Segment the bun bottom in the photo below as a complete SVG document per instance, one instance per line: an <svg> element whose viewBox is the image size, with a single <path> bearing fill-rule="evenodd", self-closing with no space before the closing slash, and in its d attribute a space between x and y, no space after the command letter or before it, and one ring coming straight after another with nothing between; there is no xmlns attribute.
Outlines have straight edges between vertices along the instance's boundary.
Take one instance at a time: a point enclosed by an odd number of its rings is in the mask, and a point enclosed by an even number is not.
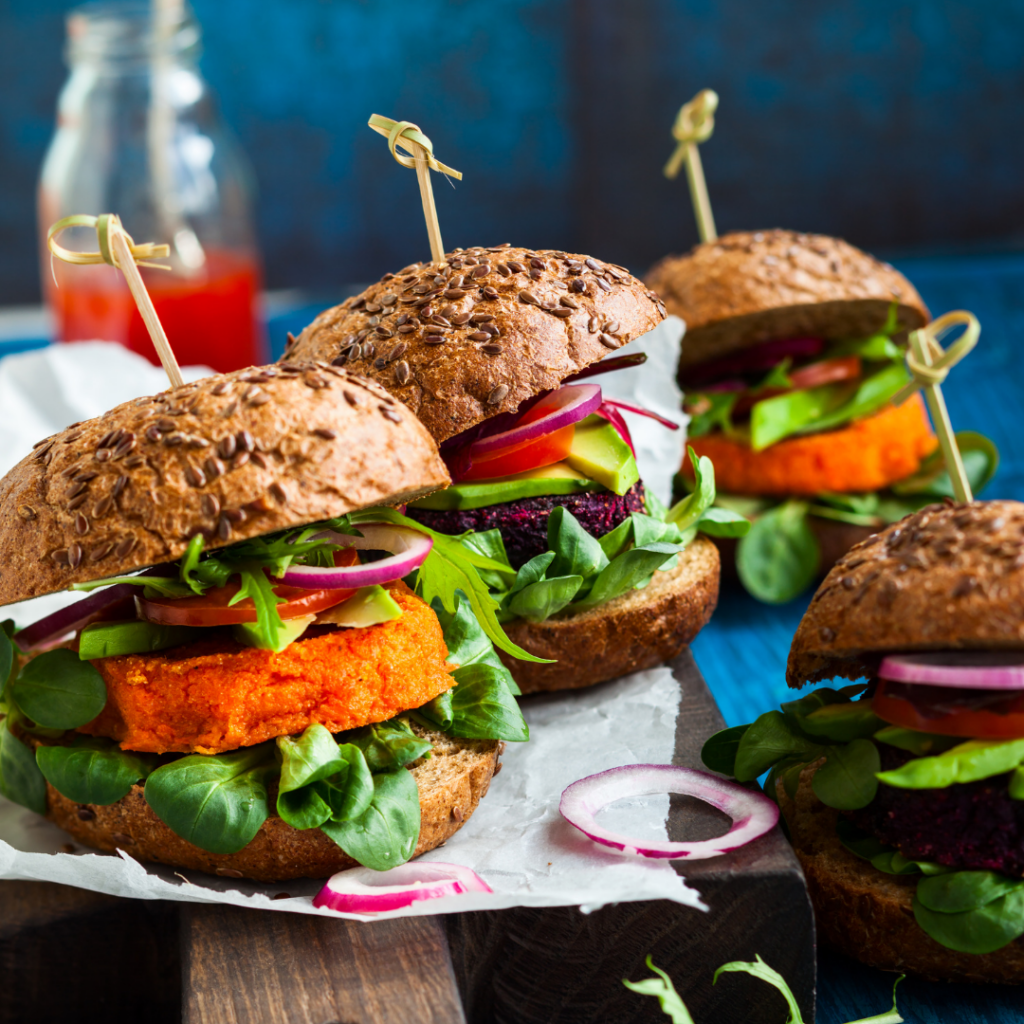
<svg viewBox="0 0 1024 1024"><path fill-rule="evenodd" d="M835 827L839 812L820 803L809 786L815 767L803 771L795 800L790 800L779 786L780 802L803 870L814 909L819 940L847 955L878 969L911 974L933 981L1005 984L1024 984L1024 937L992 953L977 955L953 951L933 940L914 920L912 901L919 876L886 875L846 849L836 836Z"/></svg>
<svg viewBox="0 0 1024 1024"><path fill-rule="evenodd" d="M819 544L820 554L817 578L823 578L840 559L854 546L880 530L884 527L863 527L822 518L813 515L808 517L807 521ZM739 579L736 569L736 558L737 540L716 538L715 542L721 554L723 578L735 582Z"/></svg>
<svg viewBox="0 0 1024 1024"><path fill-rule="evenodd" d="M155 814L145 800L142 785L135 785L129 794L113 805L79 805L64 797L47 784L47 817L83 845L110 852L121 849L137 860L156 862L174 867L263 882L276 882L299 878L325 878L340 871L358 864L319 829L296 830L272 813L249 844L236 854L218 855L207 852L176 835ZM492 740L458 740L441 733L425 732L434 745L433 755L411 769L420 791L421 829L414 857L441 845L464 825L486 793L498 766L499 742Z"/></svg>
<svg viewBox="0 0 1024 1024"><path fill-rule="evenodd" d="M562 613L538 624L520 618L504 624L507 635L516 643L535 655L558 660L554 665L517 661L499 650L499 654L524 694L586 687L661 664L676 656L706 624L718 603L720 560L716 546L704 536L698 536L680 556L677 569L656 573L646 588L630 592L600 607L573 614Z"/></svg>

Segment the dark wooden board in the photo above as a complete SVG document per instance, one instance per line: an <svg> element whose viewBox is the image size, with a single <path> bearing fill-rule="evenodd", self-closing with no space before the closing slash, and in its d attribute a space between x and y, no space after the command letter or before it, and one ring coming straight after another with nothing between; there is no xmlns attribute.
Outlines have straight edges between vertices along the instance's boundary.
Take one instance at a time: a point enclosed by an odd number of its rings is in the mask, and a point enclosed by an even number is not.
<svg viewBox="0 0 1024 1024"><path fill-rule="evenodd" d="M813 1020L815 986L814 923L798 865L783 838L776 833L727 856L679 867L710 907L709 914L667 901L629 902L584 914L577 908L523 908L362 924L287 913L269 913L222 905L123 900L46 883L0 882L0 1023L40 1022L186 1024L480 1024L635 1024L664 1022L655 1000L628 992L620 980L647 976L646 954L670 974L699 1023L777 1022L782 1003L759 981L731 974L712 987L711 976L722 962L762 955L789 980L808 1021ZM675 763L697 766L703 739L724 724L688 651L672 664L683 690L677 717ZM698 838L721 831L721 816L700 802L673 799L668 829L671 838Z"/></svg>
<svg viewBox="0 0 1024 1024"><path fill-rule="evenodd" d="M470 1024L591 1024L635 1024L665 1021L655 1000L630 993L620 981L650 976L643 961L649 952L657 965L669 973L697 1021L719 1024L777 1024L781 1002L771 997L764 983L740 974L727 975L712 987L713 971L727 960L752 960L759 953L788 980L808 1021L813 1020L816 984L813 915L799 866L786 840L776 832L730 855L676 867L710 907L709 914L664 900L611 905L586 916L576 908L523 908L449 916L445 919L455 967ZM688 650L671 664L682 691L676 726L675 763L701 768L699 752L705 738L725 724ZM722 832L722 817L706 805L683 798L672 802L668 828L671 839L702 838Z"/></svg>

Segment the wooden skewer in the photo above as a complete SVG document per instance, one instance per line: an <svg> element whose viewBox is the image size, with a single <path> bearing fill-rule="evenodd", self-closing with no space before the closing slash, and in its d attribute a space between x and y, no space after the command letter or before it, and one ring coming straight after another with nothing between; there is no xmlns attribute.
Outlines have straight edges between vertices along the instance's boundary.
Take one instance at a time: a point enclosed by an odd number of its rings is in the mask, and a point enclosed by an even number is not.
<svg viewBox="0 0 1024 1024"><path fill-rule="evenodd" d="M714 241L718 237L703 171L698 145L710 138L714 128L714 113L718 104L718 96L713 90L705 89L681 107L672 130L672 134L678 145L664 168L664 174L671 179L677 177L680 168L685 162L689 189L699 232L702 242Z"/></svg>
<svg viewBox="0 0 1024 1024"><path fill-rule="evenodd" d="M420 145L414 145L414 154L415 166L421 197L431 251L432 260L436 262L441 261L444 256L444 251L432 188L426 151Z"/></svg>
<svg viewBox="0 0 1024 1024"><path fill-rule="evenodd" d="M925 327L911 332L906 363L913 377L912 382L893 399L898 405L919 388L924 391L956 499L965 503L974 499L940 385L946 379L949 369L967 355L976 344L980 333L980 324L974 315L965 311L952 311L933 321ZM963 325L966 329L959 339L944 352L937 338L955 325Z"/></svg>
<svg viewBox="0 0 1024 1024"><path fill-rule="evenodd" d="M121 270L152 339L157 353L172 386L180 388L184 383L177 361L140 273L139 265L168 271L167 266L147 262L153 258L166 258L169 254L169 245L146 243L137 246L124 229L118 217L112 213L98 216L75 215L61 219L49 228L47 243L51 253L62 260L75 265L85 265L106 263ZM56 236L66 228L79 226L94 227L97 233L99 252L80 252L67 249L56 243Z"/></svg>
<svg viewBox="0 0 1024 1024"><path fill-rule="evenodd" d="M141 315L148 329L155 348L172 387L181 387L184 383L178 363L132 254L123 231L118 223L116 228L112 227L110 234L110 243L116 257L116 264L123 274Z"/></svg>
<svg viewBox="0 0 1024 1024"><path fill-rule="evenodd" d="M369 118L368 126L388 139L389 148L395 160L405 167L412 167L416 170L431 251L432 260L436 262L443 260L444 251L430 177L430 169L461 180L461 173L437 161L433 154L432 142L413 122L398 121L375 114ZM410 154L411 158L398 153L396 147L400 147Z"/></svg>

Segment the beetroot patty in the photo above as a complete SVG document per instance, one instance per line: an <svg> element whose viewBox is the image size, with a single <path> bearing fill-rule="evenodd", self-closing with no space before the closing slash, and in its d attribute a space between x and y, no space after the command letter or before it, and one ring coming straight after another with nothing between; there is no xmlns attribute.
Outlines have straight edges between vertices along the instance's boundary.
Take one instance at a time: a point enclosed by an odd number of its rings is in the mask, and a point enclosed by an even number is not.
<svg viewBox="0 0 1024 1024"><path fill-rule="evenodd" d="M906 858L932 861L957 870L993 870L1015 877L1024 876L1024 801L1011 799L1008 792L1009 773L976 782L952 785L946 788L921 790L901 789L881 784L875 799L867 808L847 814L855 825L873 835L882 842L897 847ZM893 770L914 756L879 742L883 770Z"/></svg>
<svg viewBox="0 0 1024 1024"><path fill-rule="evenodd" d="M407 514L431 529L448 534L459 534L468 530L483 531L499 527L512 566L517 569L531 558L548 550L547 523L550 512L557 506L564 506L592 536L600 537L612 530L634 512L644 512L644 488L639 482L622 496L607 491L533 497L471 510L431 510L408 508Z"/></svg>

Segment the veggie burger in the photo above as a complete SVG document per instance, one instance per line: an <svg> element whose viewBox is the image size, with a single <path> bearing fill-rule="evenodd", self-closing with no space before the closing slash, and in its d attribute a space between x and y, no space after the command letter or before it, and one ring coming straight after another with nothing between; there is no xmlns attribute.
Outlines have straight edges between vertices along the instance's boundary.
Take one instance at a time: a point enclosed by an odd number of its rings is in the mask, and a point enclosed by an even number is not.
<svg viewBox="0 0 1024 1024"><path fill-rule="evenodd" d="M438 262L412 264L317 317L291 346L284 359L316 359L351 368L374 379L418 415L440 446L454 482L450 487L409 503L408 515L431 529L450 536L476 530L473 543L503 568L485 574L508 634L517 644L550 662L503 659L524 692L588 686L674 657L704 625L717 602L719 563L716 547L696 531L736 536L748 527L741 517L713 508L714 476L708 459L698 460L702 487L673 509L666 509L641 483L621 405L604 399L594 375L642 362L643 355L604 358L658 324L666 314L659 298L622 268L582 255L504 247L457 249Z"/></svg>
<svg viewBox="0 0 1024 1024"><path fill-rule="evenodd" d="M794 597L860 539L951 492L920 394L895 407L891 400L909 380L904 361L906 332L925 326L930 314L912 284L896 270L839 239L780 230L732 233L656 264L647 279L671 311L688 323L678 374L691 420L688 433L695 452L713 459L719 483L718 503L753 517L755 527L737 544L736 567L744 586L760 599L777 603ZM994 471L996 455L990 442L973 434L959 437L976 492Z"/></svg>
<svg viewBox="0 0 1024 1024"><path fill-rule="evenodd" d="M853 548L826 577L795 634L786 677L792 688L837 677L862 681L852 686L821 688L709 740L703 755L708 766L749 783L768 770L766 793L779 799L816 908L819 932L829 944L874 966L943 980L1021 984L1024 974L1024 504L1012 500L926 507Z"/></svg>
<svg viewBox="0 0 1024 1024"><path fill-rule="evenodd" d="M516 650L500 630L479 574L493 562L461 541L431 537L393 508L446 486L450 479L432 438L413 414L376 384L337 367L294 362L216 376L128 403L46 438L0 482L0 605L70 588L94 594L18 632L9 620L0 632L0 793L56 822L88 847L123 850L138 859L264 881L326 876L357 863L384 870L442 843L471 815L497 770L501 741L528 738L511 677L495 655L489 636Z"/></svg>

